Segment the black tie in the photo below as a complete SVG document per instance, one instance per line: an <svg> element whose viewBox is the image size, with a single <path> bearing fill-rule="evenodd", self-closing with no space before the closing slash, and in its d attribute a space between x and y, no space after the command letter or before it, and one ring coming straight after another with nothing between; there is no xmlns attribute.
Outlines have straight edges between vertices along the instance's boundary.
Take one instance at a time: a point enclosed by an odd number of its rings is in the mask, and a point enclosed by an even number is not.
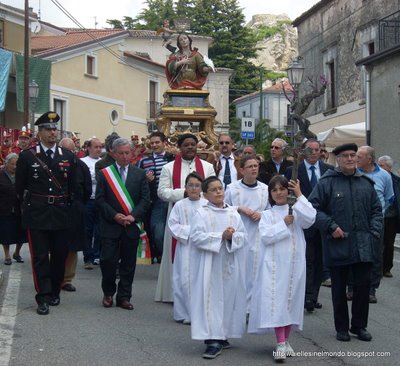
<svg viewBox="0 0 400 366"><path fill-rule="evenodd" d="M46 152L48 162L51 163L52 161L52 157L53 151L50 149L49 148Z"/></svg>
<svg viewBox="0 0 400 366"><path fill-rule="evenodd" d="M225 168L223 181L225 186L225 189L231 182L231 175L229 161L229 157L224 157L225 161Z"/></svg>
<svg viewBox="0 0 400 366"><path fill-rule="evenodd" d="M318 181L315 172L316 167L314 166L310 166L311 174L311 178L310 183L312 188L314 188Z"/></svg>

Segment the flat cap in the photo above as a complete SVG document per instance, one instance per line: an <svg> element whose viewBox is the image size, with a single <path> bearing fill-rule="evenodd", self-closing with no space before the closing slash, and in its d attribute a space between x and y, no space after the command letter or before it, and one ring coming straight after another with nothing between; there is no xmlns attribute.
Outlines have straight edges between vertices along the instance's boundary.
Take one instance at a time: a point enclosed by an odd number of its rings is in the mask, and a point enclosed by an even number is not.
<svg viewBox="0 0 400 366"><path fill-rule="evenodd" d="M355 143L346 143L348 144L343 144L338 146L332 151L336 156L340 154L340 153L344 151L351 150L357 153L358 147Z"/></svg>
<svg viewBox="0 0 400 366"><path fill-rule="evenodd" d="M57 113L53 111L50 111L45 113L38 118L35 123L36 126L46 128L58 128L57 123L60 119L60 117Z"/></svg>

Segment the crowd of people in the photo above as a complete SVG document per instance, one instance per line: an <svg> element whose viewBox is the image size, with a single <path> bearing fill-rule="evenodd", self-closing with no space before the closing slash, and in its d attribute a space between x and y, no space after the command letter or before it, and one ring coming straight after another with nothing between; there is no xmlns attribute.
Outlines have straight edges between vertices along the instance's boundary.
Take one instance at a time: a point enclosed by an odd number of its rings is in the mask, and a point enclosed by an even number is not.
<svg viewBox="0 0 400 366"><path fill-rule="evenodd" d="M348 144L337 146L333 151L337 166L327 165L323 145L315 139L304 141L305 157L298 165L298 179L292 180L293 162L285 157L286 140L278 138L271 142L271 159L265 160L257 155L253 146L245 146L238 154L230 134L222 133L218 139L218 149L201 159L198 153L199 140L193 133L183 133L172 148L163 132L153 132L148 139L148 146L141 144L135 136L129 140L112 133L103 141L93 136L82 151L76 138L57 139L58 113L48 111L35 121L38 128L37 143L32 144L30 135L21 132L18 142L19 151L7 151L0 175L0 241L4 249L4 265L24 261L19 253L23 242L29 241L38 314L48 315L51 307L60 305L60 291L76 291L73 281L78 261L77 252L83 251L83 266L88 271L99 265L101 272L102 304L106 309L115 305L126 310L134 310L131 300L138 248L150 244L152 262L160 267L154 301L173 303L173 319L191 326L192 339L204 341L206 348L202 357L211 360L230 347L229 338L239 338L246 332L261 334L272 331L276 336L275 360L280 361L295 354L289 342L290 331L303 328L304 311L311 313L324 306L317 299L323 280L330 279L336 337L340 341L350 341L349 331L365 342L373 339L367 329L369 304L377 302L377 292L382 276L392 277L394 239L399 228L400 208L399 177L392 172L393 160L387 155L376 160L373 147ZM16 243L12 258L8 247ZM353 301L350 316L348 310L348 300Z"/></svg>

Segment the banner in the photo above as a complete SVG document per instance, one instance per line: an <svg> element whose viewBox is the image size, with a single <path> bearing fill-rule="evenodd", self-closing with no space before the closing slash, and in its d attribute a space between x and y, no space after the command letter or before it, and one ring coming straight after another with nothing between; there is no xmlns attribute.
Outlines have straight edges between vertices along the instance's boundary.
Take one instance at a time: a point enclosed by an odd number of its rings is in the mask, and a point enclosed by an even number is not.
<svg viewBox="0 0 400 366"><path fill-rule="evenodd" d="M8 84L9 76L12 60L12 53L1 48L0 49L0 112L3 112L5 110L5 106Z"/></svg>

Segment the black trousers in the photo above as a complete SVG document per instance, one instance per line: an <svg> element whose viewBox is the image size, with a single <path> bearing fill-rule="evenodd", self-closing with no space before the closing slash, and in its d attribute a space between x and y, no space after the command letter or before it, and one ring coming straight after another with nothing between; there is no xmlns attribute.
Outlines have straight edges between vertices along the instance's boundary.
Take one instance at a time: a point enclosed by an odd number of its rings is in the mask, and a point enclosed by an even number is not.
<svg viewBox="0 0 400 366"><path fill-rule="evenodd" d="M383 273L388 272L392 269L393 265L394 247L395 238L397 233L397 228L399 220L396 218L384 218L384 233L383 256Z"/></svg>
<svg viewBox="0 0 400 366"><path fill-rule="evenodd" d="M36 298L37 303L48 302L52 296L58 296L60 292L61 286L64 276L65 266L65 262L68 252L69 230L41 230L28 228L28 237L32 263L34 284L37 293Z"/></svg>
<svg viewBox="0 0 400 366"><path fill-rule="evenodd" d="M351 325L354 328L366 328L368 323L369 302L370 284L372 263L368 262L369 263L357 263L349 265L339 266L334 266L330 267L332 285L331 290L334 313L335 331L348 331L349 327L349 323L348 304L346 296L346 286L349 272L351 269L353 276L353 300L351 304L351 314L352 312Z"/></svg>
<svg viewBox="0 0 400 366"><path fill-rule="evenodd" d="M100 265L102 273L102 289L105 296L112 296L117 292L116 299L118 301L127 300L129 301L132 295L132 285L135 272L139 235L139 230L137 230L137 237L133 238L129 238L124 231L120 238L114 239L106 238L102 238L101 244L100 261ZM119 274L120 278L117 288L116 281L116 272L118 261L119 263Z"/></svg>
<svg viewBox="0 0 400 366"><path fill-rule="evenodd" d="M313 237L306 238L306 289L305 300L312 300L314 303L318 301L318 297L322 279L323 258L321 237L319 231L316 231Z"/></svg>

